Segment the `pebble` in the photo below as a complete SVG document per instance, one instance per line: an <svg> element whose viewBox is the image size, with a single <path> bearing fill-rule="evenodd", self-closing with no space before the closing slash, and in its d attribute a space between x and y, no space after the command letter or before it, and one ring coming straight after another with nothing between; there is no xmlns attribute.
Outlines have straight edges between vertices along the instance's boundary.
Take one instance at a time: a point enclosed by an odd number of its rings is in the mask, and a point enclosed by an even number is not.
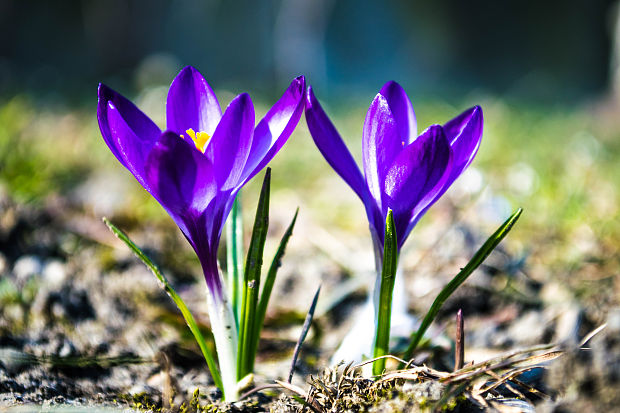
<svg viewBox="0 0 620 413"><path fill-rule="evenodd" d="M0 252L0 275L2 275L7 271L8 267L7 261L5 255Z"/></svg>
<svg viewBox="0 0 620 413"><path fill-rule="evenodd" d="M39 257L32 255L24 255L18 259L15 263L13 267L13 273L17 280L22 281L22 282L33 276L37 276L41 274L43 266L41 259Z"/></svg>
<svg viewBox="0 0 620 413"><path fill-rule="evenodd" d="M67 276L67 271L64 263L59 260L54 259L47 262L44 267L42 272L43 278L48 285L53 288L57 288L62 286Z"/></svg>
<svg viewBox="0 0 620 413"><path fill-rule="evenodd" d="M10 347L0 347L0 363L9 374L15 374L19 372L23 367L29 364L28 360L28 356L24 353L20 351Z"/></svg>
<svg viewBox="0 0 620 413"><path fill-rule="evenodd" d="M583 310L577 303L566 306L568 308L563 308L560 312L558 316L555 328L555 335L554 342L576 345L579 340L579 331L583 316Z"/></svg>
<svg viewBox="0 0 620 413"><path fill-rule="evenodd" d="M120 169L116 168L113 170L109 170L97 172L93 174L82 184L78 186L71 192L70 197L92 211L94 216L114 216L127 205L128 193L132 188L131 183ZM107 188L103 192L102 188Z"/></svg>
<svg viewBox="0 0 620 413"><path fill-rule="evenodd" d="M607 326L608 334L613 334L617 335L620 334L620 308L614 308L609 311L607 318Z"/></svg>
<svg viewBox="0 0 620 413"><path fill-rule="evenodd" d="M510 324L508 331L508 335L514 339L521 345L528 345L539 344L543 342L543 337L546 327L546 322L541 312L537 311L529 311Z"/></svg>
<svg viewBox="0 0 620 413"><path fill-rule="evenodd" d="M78 353L74 345L69 339L65 338L58 345L55 352L56 355L64 358L77 355Z"/></svg>
<svg viewBox="0 0 620 413"><path fill-rule="evenodd" d="M573 296L567 288L563 285L557 282L549 281L551 282L545 282L540 292L540 297L545 303L550 304L557 304L562 305L562 304L573 300Z"/></svg>
<svg viewBox="0 0 620 413"><path fill-rule="evenodd" d="M3 303L2 313L3 320L0 320L0 326L6 327L10 327L15 325L19 325L23 324L25 317L24 309L21 304L15 303ZM5 325L6 322L9 325Z"/></svg>
<svg viewBox="0 0 620 413"><path fill-rule="evenodd" d="M535 413L536 411L535 407L530 403L528 401L514 398L496 398L491 401L491 406L494 408L493 411L506 412Z"/></svg>
<svg viewBox="0 0 620 413"><path fill-rule="evenodd" d="M131 395L137 395L145 393L148 394L155 394L159 392L159 390L152 387L144 383L136 383L131 387L127 393Z"/></svg>
<svg viewBox="0 0 620 413"><path fill-rule="evenodd" d="M487 321L489 322L484 323L477 328L470 332L466 336L466 340L467 346L477 348L486 348L490 347L493 341L493 336L497 335L498 328L497 324L491 321Z"/></svg>

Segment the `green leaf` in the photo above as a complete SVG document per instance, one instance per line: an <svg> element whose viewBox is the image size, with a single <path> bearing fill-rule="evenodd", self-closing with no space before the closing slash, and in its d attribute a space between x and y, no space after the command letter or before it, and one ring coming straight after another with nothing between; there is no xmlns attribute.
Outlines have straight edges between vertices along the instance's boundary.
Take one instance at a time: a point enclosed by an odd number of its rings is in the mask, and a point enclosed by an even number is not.
<svg viewBox="0 0 620 413"><path fill-rule="evenodd" d="M389 341L391 321L391 316L392 298L398 259L398 245L392 210L388 209L386 221L383 257L379 303L376 332L373 357L380 357L389 353ZM384 372L386 359L382 358L373 362L373 375L379 375Z"/></svg>
<svg viewBox="0 0 620 413"><path fill-rule="evenodd" d="M244 276L242 309L239 324L240 328L239 333L237 375L239 380L253 371L256 350L253 344L257 341L256 320L258 299L264 247L269 223L269 208L270 186L271 169L267 167L259 199L249 248L246 261Z"/></svg>
<svg viewBox="0 0 620 413"><path fill-rule="evenodd" d="M229 217L226 223L227 261L227 272L228 286L231 293L231 302L236 323L238 328L240 315L242 310L243 273L243 227L240 201L241 195L240 191L236 197Z"/></svg>
<svg viewBox="0 0 620 413"><path fill-rule="evenodd" d="M281 262L284 255L287 244L292 234L295 225L299 210L297 209L293 218L282 238L273 259L263 285L260 298L257 309L255 329L256 330L254 348L256 353L260 334L264 321L268 304L278 270L281 265Z"/></svg>
<svg viewBox="0 0 620 413"><path fill-rule="evenodd" d="M469 277L497 246L510 231L522 213L522 208L518 208L487 240L474 255L468 263L442 290L435 299L416 333L412 334L412 340L405 353L404 359L410 359L414 351L428 328L438 313L444 303L457 288Z"/></svg>
<svg viewBox="0 0 620 413"><path fill-rule="evenodd" d="M204 338L192 314L179 295L175 291L161 271L126 234L111 223L108 219L104 217L103 221L114 234L118 238L125 243L156 277L159 282L160 287L165 291L178 307L197 342L203 354L216 386L224 393L223 383L212 350L208 347Z"/></svg>

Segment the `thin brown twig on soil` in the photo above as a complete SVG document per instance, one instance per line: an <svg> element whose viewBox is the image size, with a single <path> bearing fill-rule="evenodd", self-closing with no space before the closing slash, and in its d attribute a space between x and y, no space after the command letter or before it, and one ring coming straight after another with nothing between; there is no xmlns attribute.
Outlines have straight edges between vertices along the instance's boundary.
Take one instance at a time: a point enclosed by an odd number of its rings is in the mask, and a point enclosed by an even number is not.
<svg viewBox="0 0 620 413"><path fill-rule="evenodd" d="M455 362L454 371L457 371L463 368L464 358L464 321L463 316L462 309L459 309L456 316L456 326L455 349Z"/></svg>
<svg viewBox="0 0 620 413"><path fill-rule="evenodd" d="M397 361L400 363L406 363L405 361L395 356L391 355L382 355L384 356L379 356L365 361L357 364L352 368L357 368L361 367L365 365L370 364L377 360L382 359L392 359Z"/></svg>

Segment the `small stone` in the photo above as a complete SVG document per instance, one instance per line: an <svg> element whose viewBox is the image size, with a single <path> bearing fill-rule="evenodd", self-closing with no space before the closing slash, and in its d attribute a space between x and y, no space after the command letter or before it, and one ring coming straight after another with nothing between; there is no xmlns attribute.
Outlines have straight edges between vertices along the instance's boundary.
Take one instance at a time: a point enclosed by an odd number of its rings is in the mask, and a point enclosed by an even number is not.
<svg viewBox="0 0 620 413"><path fill-rule="evenodd" d="M526 313L521 317L513 322L509 327L508 335L516 340L520 344L526 345L533 344L541 344L545 329L546 324L542 313L537 311L531 311Z"/></svg>
<svg viewBox="0 0 620 413"><path fill-rule="evenodd" d="M556 282L546 282L543 286L540 292L540 297L545 303L552 304L562 304L573 300L573 296L566 287L566 286Z"/></svg>
<svg viewBox="0 0 620 413"><path fill-rule="evenodd" d="M476 348L485 348L490 347L493 341L493 337L497 334L498 330L498 324L492 321L487 322L482 324L477 328L467 334L465 343L466 342L468 346Z"/></svg>
<svg viewBox="0 0 620 413"><path fill-rule="evenodd" d="M2 347L0 350L0 363L9 374L15 374L19 372L23 367L29 364L29 360L28 356L24 353L20 351L13 348L7 347Z"/></svg>
<svg viewBox="0 0 620 413"><path fill-rule="evenodd" d="M5 320L2 320L8 322L8 326L14 325L20 325L24 322L25 316L24 309L21 304L15 303L8 303L10 304L5 304L2 310L2 315ZM0 322L0 325L5 324L2 322Z"/></svg>
<svg viewBox="0 0 620 413"><path fill-rule="evenodd" d="M607 326L608 334L614 334L616 335L620 333L620 308L614 308L610 309L607 317Z"/></svg>
<svg viewBox="0 0 620 413"><path fill-rule="evenodd" d="M65 358L79 354L74 345L69 339L65 338L64 338L61 343L60 342L58 346L56 349L55 354L60 357Z"/></svg>
<svg viewBox="0 0 620 413"><path fill-rule="evenodd" d="M8 267L7 261L5 255L0 252L0 275L2 275L7 271Z"/></svg>
<svg viewBox="0 0 620 413"><path fill-rule="evenodd" d="M498 410L495 411L504 412L502 411L510 412L533 413L537 412L535 408L532 404L525 400L518 399L512 398L497 398L490 401L491 406Z"/></svg>
<svg viewBox="0 0 620 413"><path fill-rule="evenodd" d="M29 277L40 275L42 271L42 263L40 258L36 256L30 255L26 255L19 258L15 263L13 267L13 273L17 280L22 281L26 281Z"/></svg>
<svg viewBox="0 0 620 413"><path fill-rule="evenodd" d="M164 385L167 378L165 372L161 371L156 373L150 377L146 380L146 385L147 385L153 388L157 388L161 389Z"/></svg>
<svg viewBox="0 0 620 413"><path fill-rule="evenodd" d="M555 340L553 341L566 344L577 344L579 337L579 330L583 315L583 311L581 307L575 304L576 305L571 305L567 308L563 308L561 312L559 313L555 329Z"/></svg>
<svg viewBox="0 0 620 413"><path fill-rule="evenodd" d="M64 282L67 276L65 264L58 260L51 260L46 263L43 269L43 278L51 287L56 288L60 287Z"/></svg>
<svg viewBox="0 0 620 413"><path fill-rule="evenodd" d="M94 173L80 185L75 188L69 195L72 200L80 203L92 211L95 216L113 216L126 206L128 197L127 194L131 187L125 176L119 170L113 169ZM101 188L107 188L103 192Z"/></svg>

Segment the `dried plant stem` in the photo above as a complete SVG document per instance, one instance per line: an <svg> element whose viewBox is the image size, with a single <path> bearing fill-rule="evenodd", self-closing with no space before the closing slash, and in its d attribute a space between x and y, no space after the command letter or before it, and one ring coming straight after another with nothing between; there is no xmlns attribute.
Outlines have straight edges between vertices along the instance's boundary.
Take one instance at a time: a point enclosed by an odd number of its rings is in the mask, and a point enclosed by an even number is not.
<svg viewBox="0 0 620 413"><path fill-rule="evenodd" d="M291 384L294 373L295 368L300 351L311 325L316 307L321 288L320 284L315 294L309 310L306 316L299 339L298 340L295 347L287 382Z"/></svg>
<svg viewBox="0 0 620 413"><path fill-rule="evenodd" d="M454 371L457 371L463 368L464 360L464 322L463 318L462 309L459 309L456 316L456 328L455 351L455 364Z"/></svg>

